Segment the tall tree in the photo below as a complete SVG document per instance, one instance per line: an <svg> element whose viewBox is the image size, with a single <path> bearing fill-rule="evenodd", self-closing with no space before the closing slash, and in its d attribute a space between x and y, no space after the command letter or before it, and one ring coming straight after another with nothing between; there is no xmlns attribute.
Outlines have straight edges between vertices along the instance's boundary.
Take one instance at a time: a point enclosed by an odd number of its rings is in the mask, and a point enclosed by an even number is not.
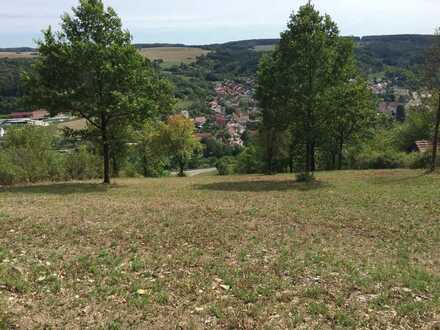
<svg viewBox="0 0 440 330"><path fill-rule="evenodd" d="M100 131L100 141L102 149L104 172L104 183L110 183L110 138L112 129L129 122L137 123L156 116L161 112L169 110L172 102L169 84L161 78L150 62L142 57L131 43L131 37L128 31L123 30L121 20L112 8L105 8L102 0L80 0L79 6L73 9L73 14L64 14L60 32L54 33L50 27L44 33L43 38L39 43L39 55L32 72L24 77L29 93L29 98L33 104L49 109L52 113L69 111L88 120L90 124Z"/></svg>
<svg viewBox="0 0 440 330"><path fill-rule="evenodd" d="M262 110L262 114L261 141L264 146L265 162L265 169L268 174L274 174L274 165L275 159L280 152L283 136L289 124L288 118L285 107L285 99L286 93L281 89L280 76L277 71L279 67L276 62L278 59L275 53L274 56L264 56L260 62L259 68L257 73L258 79L257 84L256 97Z"/></svg>
<svg viewBox="0 0 440 330"><path fill-rule="evenodd" d="M427 52L425 69L428 88L433 92L433 96L438 98L437 108L435 118L433 140L432 160L431 165L431 171L436 171L438 146L440 135L440 27L435 34L435 41L433 47Z"/></svg>
<svg viewBox="0 0 440 330"><path fill-rule="evenodd" d="M281 40L278 51L280 70L283 74L280 82L284 85L283 89L288 96L286 104L293 126L299 130L302 137L305 151L304 172L308 177L315 169L315 153L328 111L324 105L325 97L329 89L340 82L345 62L350 60L351 52L346 52L346 57L341 56L341 52L346 50L342 46L338 28L328 15L323 16L309 3L299 9L298 13L292 14L286 31L281 34ZM299 134L292 134L293 137Z"/></svg>

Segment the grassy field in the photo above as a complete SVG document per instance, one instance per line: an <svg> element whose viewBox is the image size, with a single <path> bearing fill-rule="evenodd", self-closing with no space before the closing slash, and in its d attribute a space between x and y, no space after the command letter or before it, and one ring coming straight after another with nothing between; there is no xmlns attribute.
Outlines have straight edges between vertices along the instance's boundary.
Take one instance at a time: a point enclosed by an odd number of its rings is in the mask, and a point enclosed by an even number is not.
<svg viewBox="0 0 440 330"><path fill-rule="evenodd" d="M135 329L376 329L437 329L440 315L440 175L425 176L421 171L401 171L322 172L315 184L297 184L287 175L271 177L259 176L205 177L152 179L120 179L110 188L91 182L0 188L0 328Z"/></svg>
<svg viewBox="0 0 440 330"><path fill-rule="evenodd" d="M264 52L273 51L275 49L275 45L259 45L253 48L258 52Z"/></svg>
<svg viewBox="0 0 440 330"><path fill-rule="evenodd" d="M199 56L205 55L209 53L209 51L200 48L182 47L159 47L157 48L147 48L141 49L142 55L152 60L160 59L164 60L165 64L173 65L175 64L186 63L186 64L194 62Z"/></svg>

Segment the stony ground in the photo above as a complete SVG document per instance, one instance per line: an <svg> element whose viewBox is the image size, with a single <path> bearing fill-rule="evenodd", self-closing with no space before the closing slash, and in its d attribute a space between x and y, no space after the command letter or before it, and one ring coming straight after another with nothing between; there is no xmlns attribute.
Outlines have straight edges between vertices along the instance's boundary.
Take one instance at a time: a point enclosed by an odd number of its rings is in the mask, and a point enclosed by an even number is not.
<svg viewBox="0 0 440 330"><path fill-rule="evenodd" d="M318 183L298 184L289 176L259 176L168 178L164 179L120 179L109 189L93 182L43 185L0 189L0 328L39 329L292 329L435 329L440 323L440 175L427 176L415 171L368 171L318 174Z"/></svg>

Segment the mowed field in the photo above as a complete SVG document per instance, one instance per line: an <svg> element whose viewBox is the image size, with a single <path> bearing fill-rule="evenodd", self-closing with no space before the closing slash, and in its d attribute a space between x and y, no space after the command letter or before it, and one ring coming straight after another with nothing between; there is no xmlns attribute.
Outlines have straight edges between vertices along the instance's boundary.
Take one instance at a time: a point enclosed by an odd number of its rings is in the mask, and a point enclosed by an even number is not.
<svg viewBox="0 0 440 330"><path fill-rule="evenodd" d="M206 55L210 51L199 48L183 47L159 47L157 48L144 48L140 50L143 56L147 57L151 60L156 60L161 59L168 64L175 64L186 63L186 64L194 62L199 56Z"/></svg>
<svg viewBox="0 0 440 330"><path fill-rule="evenodd" d="M142 179L120 179L108 188L94 182L41 185L0 189L0 328L44 329L346 329L438 329L440 318L440 175L424 175L421 171L398 171L322 172L314 184L295 183L291 176L205 176L186 178Z"/></svg>

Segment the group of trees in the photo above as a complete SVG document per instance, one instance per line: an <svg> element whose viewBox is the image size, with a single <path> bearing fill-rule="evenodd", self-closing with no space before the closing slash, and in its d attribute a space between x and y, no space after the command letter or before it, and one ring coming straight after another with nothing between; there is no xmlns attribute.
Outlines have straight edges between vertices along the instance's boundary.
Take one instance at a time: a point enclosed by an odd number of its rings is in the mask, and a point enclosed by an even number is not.
<svg viewBox="0 0 440 330"><path fill-rule="evenodd" d="M66 110L87 120L89 128L80 132L65 132L64 143L70 138L73 142L75 152L60 158L54 156L53 140L42 133L39 146L46 146L49 151L36 154L35 162L44 173L37 178L47 179L51 172L55 178L70 178L93 177L101 173L106 184L123 169L126 173L158 176L167 168L178 168L180 176L189 162L198 158L193 155L202 153L202 145L195 137L194 124L182 115L170 115L177 109L175 96L184 102L196 94L202 113L205 109L211 80L251 76L259 63L256 98L262 111L261 129L256 139L250 139L243 150L230 150L215 140L204 141L204 155L219 160L217 164L220 174L265 172L270 173L287 170L303 172L302 178L311 178L317 169L340 169L345 166L362 168L367 167L398 166L403 162L416 166L421 162L401 155L410 147L404 142L421 136L421 129L430 125L431 111L408 114L408 120L401 114L402 125L396 126L376 114L374 100L366 81L358 70L353 39L341 37L337 26L328 15L323 16L310 4L301 7L291 18L278 46L271 52L261 58L262 54L233 43L227 50L217 49L190 66L183 65L164 74L159 65L143 58L132 43L130 34L122 28L121 21L112 8L104 7L102 0L82 0L72 15L64 14L59 33L48 29L39 43L39 55L25 76L19 92L25 91L24 100L29 106L46 108L53 114ZM6 171L10 167L23 174L20 181L31 182L36 180L28 169L11 166L32 151L23 149L27 138L25 130L12 130L2 148L7 151L0 160L0 176L11 179L14 173ZM431 168L434 169L440 124L440 46L435 46L427 57L426 80L434 99L439 98L433 139L434 147ZM387 72L394 79L411 81L410 71ZM179 94L173 93L168 77L179 86ZM102 158L102 171L96 169L96 160ZM191 79L176 78L184 71ZM92 172L80 170L85 166L91 166ZM195 83L199 78L207 84ZM29 134L38 134L32 129ZM384 141L392 141L389 146ZM174 77L173 70L179 73Z"/></svg>
<svg viewBox="0 0 440 330"><path fill-rule="evenodd" d="M333 166L342 167L344 147L349 142L358 137L374 118L374 108L371 95L366 82L357 71L354 57L352 40L340 37L337 26L329 16L321 16L311 3L299 8L298 13L292 15L286 31L282 33L280 44L272 54L264 58L259 68L257 97L263 112L263 129L267 166L266 171L270 173L274 171L274 160L281 151L291 159L302 164L302 171L308 178L317 168L317 153L324 155L328 154Z"/></svg>

